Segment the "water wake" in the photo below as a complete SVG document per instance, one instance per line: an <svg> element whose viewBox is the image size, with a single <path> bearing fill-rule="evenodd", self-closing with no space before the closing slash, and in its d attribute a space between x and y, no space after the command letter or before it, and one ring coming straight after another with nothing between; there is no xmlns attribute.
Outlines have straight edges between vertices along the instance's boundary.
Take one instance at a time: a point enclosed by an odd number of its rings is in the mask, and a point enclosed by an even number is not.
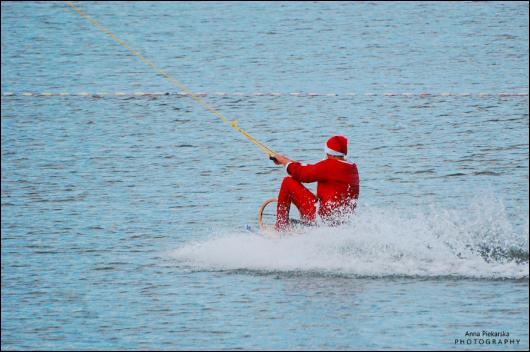
<svg viewBox="0 0 530 352"><path fill-rule="evenodd" d="M443 209L433 206L429 208L400 210L371 207L361 207L348 224L333 228L327 227L310 228L301 233L276 239L272 239L239 231L217 234L208 239L187 244L171 252L171 256L180 263L199 270L235 270L269 272L293 272L378 277L398 276L417 277L453 277L499 279L525 279L529 278L528 216L516 225L509 218L502 203L495 201L477 201L466 209L460 210Z"/></svg>

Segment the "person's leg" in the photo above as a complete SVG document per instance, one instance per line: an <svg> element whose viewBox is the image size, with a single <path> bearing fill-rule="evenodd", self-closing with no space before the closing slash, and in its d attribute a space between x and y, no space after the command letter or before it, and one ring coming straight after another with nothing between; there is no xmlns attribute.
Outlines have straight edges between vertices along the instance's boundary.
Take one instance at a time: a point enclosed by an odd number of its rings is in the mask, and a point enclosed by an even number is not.
<svg viewBox="0 0 530 352"><path fill-rule="evenodd" d="M286 228L289 223L289 212L291 203L295 204L299 211L301 216L301 220L314 223L316 214L316 205L317 199L314 194L293 178L288 176L284 178L278 196L276 230L280 230Z"/></svg>

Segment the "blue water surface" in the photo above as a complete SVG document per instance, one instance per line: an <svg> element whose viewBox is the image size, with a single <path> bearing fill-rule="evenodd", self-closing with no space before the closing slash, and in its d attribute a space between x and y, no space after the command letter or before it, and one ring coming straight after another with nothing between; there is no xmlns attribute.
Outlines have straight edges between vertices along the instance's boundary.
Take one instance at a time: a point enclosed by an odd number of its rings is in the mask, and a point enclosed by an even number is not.
<svg viewBox="0 0 530 352"><path fill-rule="evenodd" d="M95 93L181 91L61 2L2 2L1 113L2 350L157 349L374 350L378 349L463 350L528 350L528 213L529 207L528 2L81 2L76 4L124 41L195 92L207 92L206 101L271 148L303 162L314 162L324 157L323 144L333 134L349 137L349 158L358 164L362 181L358 212L352 222L337 229L321 228L278 240L245 231L245 224L255 228L258 206L275 195L286 171L272 164L266 155L189 97L177 95L137 96L91 95ZM454 342L474 332L507 332L517 343L498 345ZM281 96L256 96L255 92L281 92ZM385 92L415 93L411 96L385 96ZM66 96L41 96L41 92L70 93ZM334 93L327 96L310 96L309 92Z"/></svg>

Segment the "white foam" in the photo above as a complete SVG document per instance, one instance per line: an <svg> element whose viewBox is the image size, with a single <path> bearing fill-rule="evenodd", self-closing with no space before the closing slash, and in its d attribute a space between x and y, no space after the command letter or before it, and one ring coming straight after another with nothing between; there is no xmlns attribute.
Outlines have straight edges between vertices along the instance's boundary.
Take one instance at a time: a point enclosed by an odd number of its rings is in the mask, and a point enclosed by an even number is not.
<svg viewBox="0 0 530 352"><path fill-rule="evenodd" d="M233 232L218 234L201 241L188 243L170 253L179 263L201 270L244 270L274 272L288 271L361 276L408 276L431 277L442 276L476 278L498 278L523 279L529 277L528 256L528 217L521 222L527 225L515 226L510 222L501 203L494 201L483 201L474 203L466 209L455 210L438 208L401 210L372 207L360 207L350 223L336 228L322 227L309 229L303 233L277 239L271 239L243 232ZM519 253L517 258L507 252L511 249ZM503 252L494 258L492 249Z"/></svg>

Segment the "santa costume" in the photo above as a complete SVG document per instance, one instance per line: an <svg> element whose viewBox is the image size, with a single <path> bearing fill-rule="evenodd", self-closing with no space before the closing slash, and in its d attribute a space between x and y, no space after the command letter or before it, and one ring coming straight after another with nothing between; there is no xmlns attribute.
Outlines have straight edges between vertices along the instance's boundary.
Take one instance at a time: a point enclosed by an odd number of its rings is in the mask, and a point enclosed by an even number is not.
<svg viewBox="0 0 530 352"><path fill-rule="evenodd" d="M298 162L291 162L286 165L286 170L289 175L283 180L278 197L276 230L282 230L289 226L289 213L291 202L298 208L302 221L309 223L316 223L317 203L320 203L318 214L322 220L332 222L340 212L353 210L359 195L359 176L356 164L345 160L328 158L315 164L305 165ZM325 145L325 151L327 155L346 157L348 140L342 136L332 136ZM301 184L317 182L317 192L316 196Z"/></svg>

